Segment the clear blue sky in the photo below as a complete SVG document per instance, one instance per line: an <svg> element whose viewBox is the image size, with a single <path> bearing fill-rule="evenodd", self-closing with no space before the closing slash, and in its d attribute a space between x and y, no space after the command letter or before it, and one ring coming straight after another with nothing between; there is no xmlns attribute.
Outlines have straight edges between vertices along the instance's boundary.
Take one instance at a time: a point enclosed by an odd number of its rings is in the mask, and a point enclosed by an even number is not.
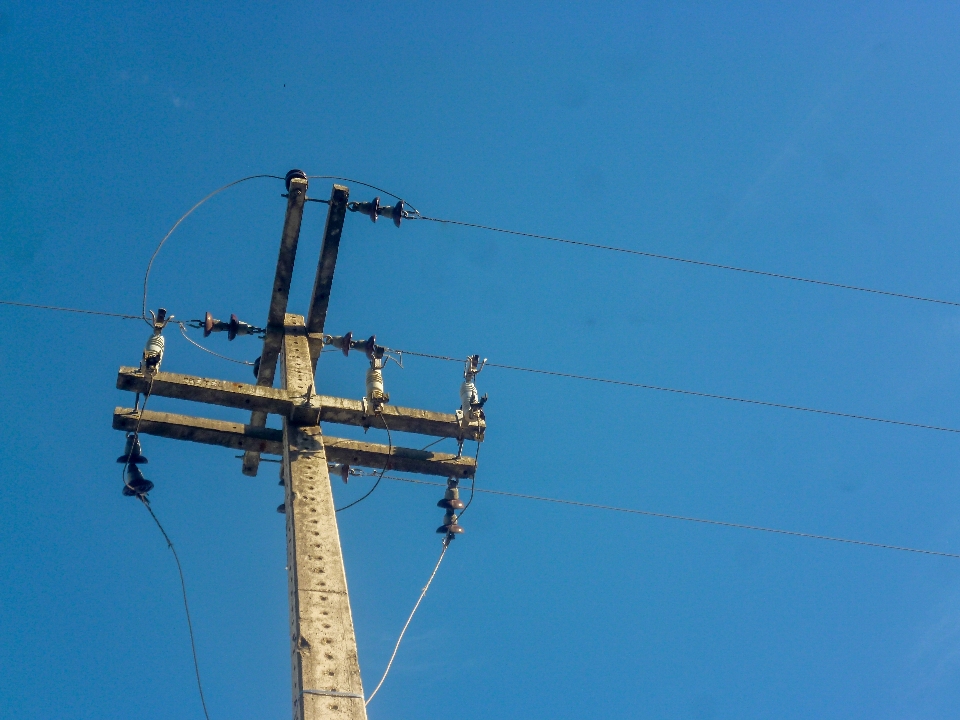
<svg viewBox="0 0 960 720"><path fill-rule="evenodd" d="M960 301L960 90L960 13L943 3L647 4L253 3L31 3L0 0L0 299L139 313L142 273L154 246L177 218L207 192L241 176L290 170L355 177L401 194L426 214ZM370 719L479 718L949 718L960 708L960 561L479 495L404 642L391 675L369 709ZM344 233L327 330L377 336L386 345L758 399L958 427L960 310L421 223L395 227L350 215ZM120 493L121 434L110 428L112 408L132 401L114 388L117 366L136 363L148 333L141 323L0 307L0 392L6 412L0 482L0 715L13 718L201 718L175 565L148 513ZM478 382L491 397L478 481L485 487L960 553L959 436L488 369ZM183 557L210 717L237 720L290 716L284 528L275 464L248 479L231 451L147 437L152 500ZM187 320L211 311L259 323L265 316L284 207L280 182L260 179L226 191L197 211L167 243L153 274L151 301ZM439 490L385 481L371 498L339 518L365 687L371 691L438 552ZM408 358L405 370L389 367L387 385L396 404L453 411L461 376L456 364ZM305 216L290 311L305 311L326 208L311 204ZM171 334L164 369L250 382L249 369L206 356ZM358 398L363 393L363 361L330 354L317 370L319 391ZM246 360L258 355L256 340L212 337L212 349ZM153 408L239 419L240 414L157 399ZM368 480L334 487L338 503L359 497ZM312 181L311 195L327 196L329 181ZM372 199L373 191L353 185L352 199Z"/></svg>

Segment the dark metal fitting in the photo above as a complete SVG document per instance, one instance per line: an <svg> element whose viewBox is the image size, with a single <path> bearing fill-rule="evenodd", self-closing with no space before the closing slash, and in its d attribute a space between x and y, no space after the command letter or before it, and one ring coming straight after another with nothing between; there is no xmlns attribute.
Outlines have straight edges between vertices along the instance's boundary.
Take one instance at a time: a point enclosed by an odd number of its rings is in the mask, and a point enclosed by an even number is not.
<svg viewBox="0 0 960 720"><path fill-rule="evenodd" d="M293 169L288 171L285 177L285 185L288 192L290 191L291 179L296 178L306 181L308 179L306 174L301 170L297 169Z"/></svg>
<svg viewBox="0 0 960 720"><path fill-rule="evenodd" d="M117 463L128 464L132 465L148 463L148 459L142 455L142 449L138 438L135 433L128 433L126 437L126 442L123 456L117 457Z"/></svg>
<svg viewBox="0 0 960 720"><path fill-rule="evenodd" d="M125 477L125 484L122 490L123 496L142 498L154 488L154 484L145 478L137 465L133 464L127 466Z"/></svg>

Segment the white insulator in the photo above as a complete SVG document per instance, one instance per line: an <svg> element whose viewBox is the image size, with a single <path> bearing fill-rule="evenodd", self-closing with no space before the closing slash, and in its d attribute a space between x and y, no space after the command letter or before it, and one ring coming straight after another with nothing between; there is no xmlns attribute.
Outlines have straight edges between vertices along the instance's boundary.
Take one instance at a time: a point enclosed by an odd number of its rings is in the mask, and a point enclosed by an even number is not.
<svg viewBox="0 0 960 720"><path fill-rule="evenodd" d="M150 373L159 371L160 363L161 363L164 350L164 339L162 335L158 334L154 334L149 338L144 349L142 362L140 368L142 373Z"/></svg>
<svg viewBox="0 0 960 720"><path fill-rule="evenodd" d="M370 367L366 373L366 396L369 401L374 402L380 402L384 397L384 383L381 369Z"/></svg>
<svg viewBox="0 0 960 720"><path fill-rule="evenodd" d="M471 406L479 402L479 396L475 384L471 381L464 381L460 388L461 409L464 415L468 417L472 411Z"/></svg>

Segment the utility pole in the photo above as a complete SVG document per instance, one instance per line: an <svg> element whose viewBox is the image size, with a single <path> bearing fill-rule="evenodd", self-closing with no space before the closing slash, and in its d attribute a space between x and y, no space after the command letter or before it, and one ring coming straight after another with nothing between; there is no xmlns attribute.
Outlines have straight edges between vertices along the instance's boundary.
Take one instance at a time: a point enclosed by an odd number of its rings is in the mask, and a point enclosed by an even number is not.
<svg viewBox="0 0 960 720"><path fill-rule="evenodd" d="M365 720L366 716L357 649L330 480L328 463L429 474L448 478L450 489L477 471L473 458L322 436L320 422L372 427L464 440L483 441L485 423L470 375L466 398L456 415L389 405L377 378L385 350L372 339L363 341L323 334L349 192L345 186L333 185L315 282L306 318L286 312L303 211L307 200L308 179L300 170L287 173L287 204L276 271L255 385L151 370L148 366L119 368L117 389L241 409L251 413L250 423L235 423L141 409L116 407L112 421L115 429L244 450L243 474L257 476L261 453L281 456L285 500L292 678L292 707L294 720L346 719ZM347 353L361 348L371 360L366 396L359 400L318 395L314 379L318 356L326 343ZM399 227L404 205L380 208L378 200L350 205L373 218L390 213ZM460 532L447 499L447 516L438 532ZM283 431L265 427L268 414L282 417ZM278 363L281 367L282 388L273 388Z"/></svg>

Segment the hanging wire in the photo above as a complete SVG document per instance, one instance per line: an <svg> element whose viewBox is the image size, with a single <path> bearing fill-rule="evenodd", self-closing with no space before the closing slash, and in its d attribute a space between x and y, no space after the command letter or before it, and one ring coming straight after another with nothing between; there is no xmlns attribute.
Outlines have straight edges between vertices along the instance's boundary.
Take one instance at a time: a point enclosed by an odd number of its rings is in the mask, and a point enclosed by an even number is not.
<svg viewBox="0 0 960 720"><path fill-rule="evenodd" d="M397 641L383 675L380 680L375 689L365 701L365 707L369 704L376 695L383 684L390 670L395 658L404 635L412 620L419 606L426 594L432 582L449 547L449 540L445 538L440 556L431 574L418 599L405 623Z"/></svg>
<svg viewBox="0 0 960 720"><path fill-rule="evenodd" d="M172 542L153 510L146 496L137 494L136 496L148 511L160 530L170 549L173 554L180 578L182 592L198 689L205 718L209 720L209 716L206 705L201 680L195 642L182 567L178 555ZM144 397L143 405L139 409L138 419L134 431L134 441L131 447L136 447L139 439L140 428L147 403L151 396L155 378L151 377L150 383ZM128 454L122 470L123 481L126 488L133 489L126 480L127 472L130 462L130 457Z"/></svg>
<svg viewBox="0 0 960 720"><path fill-rule="evenodd" d="M389 466L392 455L392 437L389 429L382 414L381 413L380 418L383 423L388 436L388 451L386 460L383 468L374 484L368 492L360 498L340 508L335 510L336 514L340 512L356 505L366 499L376 490Z"/></svg>
<svg viewBox="0 0 960 720"><path fill-rule="evenodd" d="M960 433L960 428L954 428L871 416L764 401L668 387L570 373L487 362L485 366L514 371L628 387L712 399L797 411L921 429L952 433ZM464 359L404 350L399 352L415 356L445 361L462 363Z"/></svg>
<svg viewBox="0 0 960 720"><path fill-rule="evenodd" d="M29 308L50 310L75 313L112 317L123 319L140 320L140 316L110 312L71 308L27 303L10 301L0 301L0 305L5 305Z"/></svg>
<svg viewBox="0 0 960 720"><path fill-rule="evenodd" d="M183 571L177 552L171 540L145 497L139 497L141 501L148 511L158 527L174 557L179 574L185 611L198 689L205 719L209 720L209 716L202 687L194 635L188 602Z"/></svg>
<svg viewBox="0 0 960 720"><path fill-rule="evenodd" d="M897 551L936 556L960 560L960 554L900 546L779 529L707 519L590 503L481 488L477 488L476 492L515 498L632 514L658 518L770 533L826 541ZM446 487L443 483L434 482L394 476L383 476L388 480L413 484Z"/></svg>
<svg viewBox="0 0 960 720"><path fill-rule="evenodd" d="M960 307L960 302L925 297L896 292L820 280L790 275L666 255L655 253L562 238L558 237L518 231L460 221L423 216L418 213L407 218L413 220L420 220L465 227L589 248L705 267L762 276L835 288L937 304Z"/></svg>
<svg viewBox="0 0 960 720"><path fill-rule="evenodd" d="M253 366L253 362L238 360L217 353L203 346L190 338L185 328L185 324L182 322L177 322L181 333L186 340L201 350L222 359L235 363L244 365Z"/></svg>
<svg viewBox="0 0 960 720"><path fill-rule="evenodd" d="M223 191L238 184L254 179L265 178L284 180L283 177L267 174L259 174L245 177L227 184L213 191L198 202L182 216L177 221L158 244L151 257L145 273L143 287L142 319L150 325L146 311L147 305L148 283L153 264L159 252L167 240L185 219L208 200Z"/></svg>

